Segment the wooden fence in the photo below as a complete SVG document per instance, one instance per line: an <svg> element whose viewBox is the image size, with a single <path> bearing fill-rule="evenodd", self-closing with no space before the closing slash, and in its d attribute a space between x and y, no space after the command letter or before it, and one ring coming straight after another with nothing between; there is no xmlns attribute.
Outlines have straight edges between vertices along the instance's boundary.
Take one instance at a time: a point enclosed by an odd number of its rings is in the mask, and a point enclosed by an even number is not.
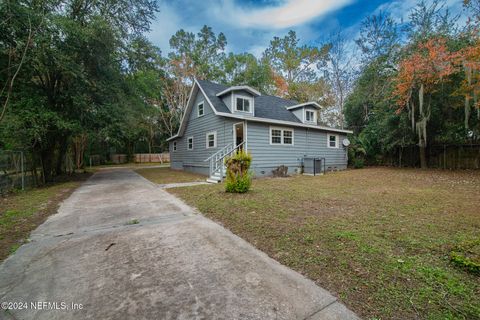
<svg viewBox="0 0 480 320"><path fill-rule="evenodd" d="M154 153L150 154L146 153L148 154L134 154L133 157L133 162L138 163L153 163L160 162L158 163L170 162L170 154L168 153ZM129 160L126 154L112 154L110 157L111 162L116 164L120 164L125 163Z"/></svg>
<svg viewBox="0 0 480 320"><path fill-rule="evenodd" d="M427 148L427 159L428 167L432 168L449 169L480 169L480 144L467 144L465 145L432 145ZM405 167L420 167L419 153L418 146L409 146L402 148L397 148L394 153L384 159L381 162L387 165Z"/></svg>
<svg viewBox="0 0 480 320"><path fill-rule="evenodd" d="M159 162L161 163L166 162L170 162L170 154L168 153L156 153L154 154L134 154L134 162L139 163L144 163Z"/></svg>

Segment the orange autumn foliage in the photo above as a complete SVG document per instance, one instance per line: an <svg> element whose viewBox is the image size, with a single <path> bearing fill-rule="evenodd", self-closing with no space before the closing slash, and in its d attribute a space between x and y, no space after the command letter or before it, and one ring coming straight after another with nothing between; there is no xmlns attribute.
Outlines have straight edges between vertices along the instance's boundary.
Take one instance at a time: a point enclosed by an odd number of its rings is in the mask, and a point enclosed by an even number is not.
<svg viewBox="0 0 480 320"><path fill-rule="evenodd" d="M446 77L455 72L456 68L452 61L452 55L446 45L446 40L442 38L433 38L424 43L418 44L416 49L413 54L400 61L399 68L399 72L396 78L396 87L394 93L397 98L397 103L398 107L397 113L402 111L407 105L412 95L412 90L418 88L423 85L425 93L432 93L435 89L436 85L445 80Z"/></svg>
<svg viewBox="0 0 480 320"><path fill-rule="evenodd" d="M288 84L286 80L279 74L275 72L272 69L272 75L273 81L275 85L276 91L276 95L281 97L285 97L288 96Z"/></svg>
<svg viewBox="0 0 480 320"><path fill-rule="evenodd" d="M458 92L466 97L466 99L471 99L480 96L480 39L477 39L473 44L460 50L452 55L452 62L460 68L463 67L465 74L465 78L462 82L462 84ZM474 107L480 108L480 101L478 101Z"/></svg>

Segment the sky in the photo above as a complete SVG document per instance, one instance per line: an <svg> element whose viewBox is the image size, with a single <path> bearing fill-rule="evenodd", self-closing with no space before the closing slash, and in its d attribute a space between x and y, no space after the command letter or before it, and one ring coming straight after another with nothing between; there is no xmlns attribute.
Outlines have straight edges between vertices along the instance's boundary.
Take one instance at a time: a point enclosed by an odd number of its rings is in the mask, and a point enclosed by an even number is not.
<svg viewBox="0 0 480 320"><path fill-rule="evenodd" d="M283 37L290 30L295 30L302 44L319 45L326 42L331 34L342 31L345 37L352 42L358 36L362 20L366 17L381 11L390 13L397 21L408 21L409 11L418 1L414 0L258 0L158 0L160 9L148 35L149 39L165 53L170 52L169 39L179 29L197 33L204 24L210 26L216 34L223 32L227 39L227 52L249 52L259 57L274 36ZM461 0L446 0L446 5L453 13L461 13L462 7Z"/></svg>

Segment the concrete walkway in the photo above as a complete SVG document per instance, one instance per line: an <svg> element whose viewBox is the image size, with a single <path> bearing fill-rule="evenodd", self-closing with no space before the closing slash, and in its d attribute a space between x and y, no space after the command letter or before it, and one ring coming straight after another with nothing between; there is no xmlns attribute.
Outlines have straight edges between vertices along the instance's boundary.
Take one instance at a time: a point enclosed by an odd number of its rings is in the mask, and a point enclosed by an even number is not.
<svg viewBox="0 0 480 320"><path fill-rule="evenodd" d="M163 184L159 184L157 185L161 188L167 189L170 188L185 187L192 186L203 185L210 184L206 182L186 182L184 183L175 183Z"/></svg>
<svg viewBox="0 0 480 320"><path fill-rule="evenodd" d="M0 302L17 302L24 310L0 311L0 319L357 319L354 315L327 292L297 273L281 265L217 224L195 213L193 209L129 169L99 171L71 195L61 206L58 212L32 233L30 243L25 245L0 265Z"/></svg>

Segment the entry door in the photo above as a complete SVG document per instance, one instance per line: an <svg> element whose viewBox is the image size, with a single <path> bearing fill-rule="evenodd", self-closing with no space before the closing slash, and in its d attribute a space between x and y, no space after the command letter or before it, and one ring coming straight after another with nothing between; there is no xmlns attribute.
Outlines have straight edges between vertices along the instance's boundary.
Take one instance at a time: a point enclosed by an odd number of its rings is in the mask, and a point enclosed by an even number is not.
<svg viewBox="0 0 480 320"><path fill-rule="evenodd" d="M243 122L239 123L234 124L233 137L235 144L235 146L237 146L243 142L245 141L245 127ZM244 145L242 145L241 149L245 148L244 147Z"/></svg>

